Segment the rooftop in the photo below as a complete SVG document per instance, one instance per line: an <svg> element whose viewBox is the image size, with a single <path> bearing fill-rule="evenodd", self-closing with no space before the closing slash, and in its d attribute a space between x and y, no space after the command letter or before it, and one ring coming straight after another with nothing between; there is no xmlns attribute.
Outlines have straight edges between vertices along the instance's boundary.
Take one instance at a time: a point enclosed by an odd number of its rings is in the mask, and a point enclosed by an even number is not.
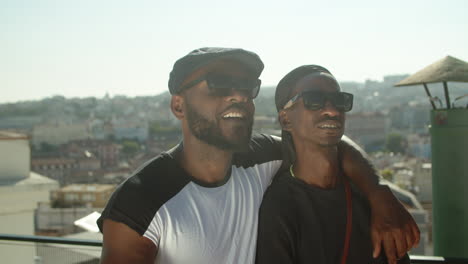
<svg viewBox="0 0 468 264"><path fill-rule="evenodd" d="M109 184L71 184L60 189L59 191L64 192L99 192L115 188L115 185Z"/></svg>
<svg viewBox="0 0 468 264"><path fill-rule="evenodd" d="M27 135L15 132L8 131L2 130L0 130L0 140L15 140L24 139L28 139L28 137Z"/></svg>

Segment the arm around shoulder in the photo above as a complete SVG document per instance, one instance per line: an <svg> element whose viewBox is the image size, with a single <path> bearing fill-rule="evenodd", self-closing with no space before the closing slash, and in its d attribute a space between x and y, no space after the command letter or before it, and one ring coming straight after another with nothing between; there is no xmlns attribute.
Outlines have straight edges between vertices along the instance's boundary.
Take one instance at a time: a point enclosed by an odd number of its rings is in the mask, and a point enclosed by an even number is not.
<svg viewBox="0 0 468 264"><path fill-rule="evenodd" d="M154 263L158 249L156 245L149 239L137 233L137 232L126 225L106 218L103 223L103 246L101 256L101 264L108 264L134 263L143 264L150 264Z"/></svg>
<svg viewBox="0 0 468 264"><path fill-rule="evenodd" d="M345 173L366 197L370 197L372 192L380 189L379 178L373 166L369 161L365 152L354 142L350 139L344 136L342 140L339 145L339 150L342 162L342 166Z"/></svg>
<svg viewBox="0 0 468 264"><path fill-rule="evenodd" d="M364 151L357 146L351 140L347 139L340 143L340 154L342 158L342 164L344 172L358 187L368 200L371 208L371 234L374 250L374 257L379 255L383 247L389 264L395 264L397 259L403 256L406 252L419 243L420 233L418 228L413 218L393 194L387 186L379 184L379 178L373 166L368 160Z"/></svg>

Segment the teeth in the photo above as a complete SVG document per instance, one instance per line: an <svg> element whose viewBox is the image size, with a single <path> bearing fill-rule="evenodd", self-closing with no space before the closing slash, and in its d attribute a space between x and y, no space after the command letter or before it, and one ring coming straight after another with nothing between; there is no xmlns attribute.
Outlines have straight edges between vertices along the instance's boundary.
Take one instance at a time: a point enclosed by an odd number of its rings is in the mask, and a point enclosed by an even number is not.
<svg viewBox="0 0 468 264"><path fill-rule="evenodd" d="M341 127L338 125L325 124L323 125L318 126L321 128L324 128L337 129Z"/></svg>
<svg viewBox="0 0 468 264"><path fill-rule="evenodd" d="M241 118L244 116L240 113L235 112L231 112L223 116L223 118Z"/></svg>

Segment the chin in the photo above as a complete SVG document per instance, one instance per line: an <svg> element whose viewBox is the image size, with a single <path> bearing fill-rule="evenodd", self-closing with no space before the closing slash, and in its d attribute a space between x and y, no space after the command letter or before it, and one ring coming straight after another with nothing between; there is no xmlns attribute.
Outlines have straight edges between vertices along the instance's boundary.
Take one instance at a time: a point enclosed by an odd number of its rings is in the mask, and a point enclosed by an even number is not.
<svg viewBox="0 0 468 264"><path fill-rule="evenodd" d="M249 143L251 138L252 132L252 128L247 126L239 126L228 130L223 131L225 132L223 136L229 141L238 144Z"/></svg>
<svg viewBox="0 0 468 264"><path fill-rule="evenodd" d="M319 144L320 146L329 148L330 147L335 147L339 144L338 143L328 142L326 143L321 143Z"/></svg>
<svg viewBox="0 0 468 264"><path fill-rule="evenodd" d="M334 138L329 138L321 140L319 144L320 145L326 147L330 147L337 146L340 141L341 141L341 137L332 137Z"/></svg>

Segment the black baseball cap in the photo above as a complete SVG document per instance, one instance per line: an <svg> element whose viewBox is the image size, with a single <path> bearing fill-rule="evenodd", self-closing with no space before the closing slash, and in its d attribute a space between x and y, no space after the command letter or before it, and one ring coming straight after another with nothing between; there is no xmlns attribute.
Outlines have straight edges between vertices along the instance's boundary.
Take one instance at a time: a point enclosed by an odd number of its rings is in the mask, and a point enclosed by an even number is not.
<svg viewBox="0 0 468 264"><path fill-rule="evenodd" d="M299 80L307 75L315 73L321 74L329 78L336 80L329 70L321 66L317 65L303 65L293 70L284 76L279 82L276 88L275 95L275 103L278 111L280 111L284 106L291 98L291 93L294 88L296 84Z"/></svg>
<svg viewBox="0 0 468 264"><path fill-rule="evenodd" d="M263 70L264 65L260 58L256 53L238 48L207 47L194 50L185 56L176 61L170 74L168 85L169 90L171 94L179 94L181 87L181 85L188 76L193 72L198 69L215 61L227 59L239 62L245 65L248 69L252 71L253 75L258 78Z"/></svg>

